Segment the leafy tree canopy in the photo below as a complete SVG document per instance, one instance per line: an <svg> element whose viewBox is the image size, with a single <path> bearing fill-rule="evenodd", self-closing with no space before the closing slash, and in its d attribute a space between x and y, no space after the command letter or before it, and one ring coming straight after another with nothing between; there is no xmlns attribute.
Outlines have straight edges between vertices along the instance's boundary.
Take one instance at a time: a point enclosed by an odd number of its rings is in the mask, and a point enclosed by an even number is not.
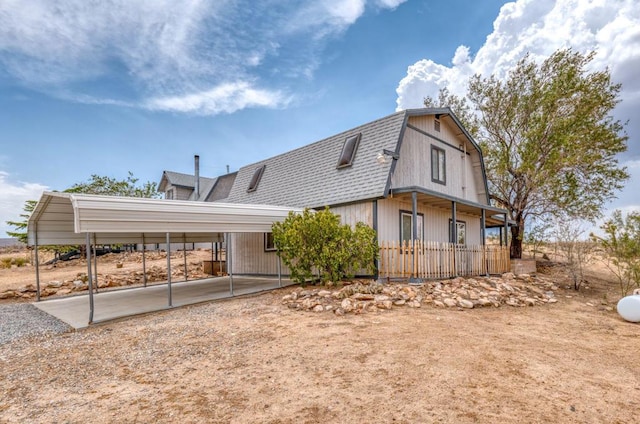
<svg viewBox="0 0 640 424"><path fill-rule="evenodd" d="M71 188L64 191L68 193L80 193L115 196L153 198L159 198L160 194L157 190L157 186L155 182L147 182L141 185L137 184L139 179L134 177L132 172L129 171L126 179L118 180L115 178L93 174L88 181L74 184Z"/></svg>
<svg viewBox="0 0 640 424"><path fill-rule="evenodd" d="M609 70L591 71L588 68L596 53L582 54L569 49L557 51L540 64L536 64L527 54L503 80L493 76L486 78L476 75L470 81L467 97L475 109L479 121L475 136L483 151L490 191L495 205L509 210L509 218L517 223L512 229L511 256L518 258L522 256L522 243L526 220L531 217L544 218L552 217L577 218L592 221L601 216L603 205L615 195L629 176L625 168L619 166L617 155L625 151L627 138L623 124L612 117L611 113L619 101L621 85L612 83ZM438 101L447 102L465 125L470 125L470 133L476 126L466 102L443 91ZM424 100L433 103L432 99Z"/></svg>

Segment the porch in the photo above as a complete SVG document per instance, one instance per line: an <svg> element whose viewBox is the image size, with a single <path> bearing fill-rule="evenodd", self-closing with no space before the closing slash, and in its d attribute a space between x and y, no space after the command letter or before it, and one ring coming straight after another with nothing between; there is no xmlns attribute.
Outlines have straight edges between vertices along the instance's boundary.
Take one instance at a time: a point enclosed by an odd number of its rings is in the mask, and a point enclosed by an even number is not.
<svg viewBox="0 0 640 424"><path fill-rule="evenodd" d="M392 188L390 198L378 202L378 208L386 225L379 225L379 247L378 274L380 278L437 279L461 276L499 274L510 271L510 253L508 245L509 222L507 211L467 199L462 199L420 187ZM487 234L489 229L495 229L495 237L487 243Z"/></svg>
<svg viewBox="0 0 640 424"><path fill-rule="evenodd" d="M429 241L415 240L414 242L408 241L401 242L397 241L385 242L380 242L379 269L379 277L384 279L391 278L443 279L462 276L501 274L509 271L511 267L509 250L508 246L492 245L484 245L468 246L452 243L445 243Z"/></svg>

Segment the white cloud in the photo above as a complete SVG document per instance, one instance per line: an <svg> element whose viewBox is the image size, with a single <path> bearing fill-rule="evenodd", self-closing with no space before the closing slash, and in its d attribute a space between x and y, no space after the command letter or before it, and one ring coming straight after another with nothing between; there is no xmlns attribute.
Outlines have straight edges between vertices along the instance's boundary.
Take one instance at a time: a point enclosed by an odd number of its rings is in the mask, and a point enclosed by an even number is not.
<svg viewBox="0 0 640 424"><path fill-rule="evenodd" d="M447 86L451 92L460 95L465 94L469 77L474 74L503 76L528 52L533 58L544 59L559 48L568 47L584 52L594 50L598 52L592 66L599 69L609 67L614 81L622 83L623 89L620 97L624 100L615 113L622 122L635 116L635 112L640 106L640 81L637 77L637 71L640 67L640 9L634 0L556 0L519 0L504 5L494 23L494 31L489 35L473 59L465 46L461 46L456 50L451 65L438 64L428 59L423 59L408 67L407 75L400 81L397 90L397 108L402 109L420 107L425 96L436 96L439 88ZM640 122L630 122L629 133L634 138L640 137ZM635 139L629 145L630 155L640 155L640 147Z"/></svg>
<svg viewBox="0 0 640 424"><path fill-rule="evenodd" d="M311 2L295 0L228 0L224 1L190 0L103 0L95 3L82 0L6 0L0 3L0 64L4 72L24 85L60 98L82 102L145 107L152 103L158 108L166 104L170 111L180 110L189 113L218 113L245 107L271 107L282 105L282 100L273 101L266 98L279 96L295 78L311 78L319 62L319 55L329 38L340 34L366 11L367 0L322 0ZM227 99L228 106L206 107L204 100L201 107L175 107L178 98L195 104L194 93L214 93L230 81L268 88L231 90L230 95L237 95L238 99ZM393 9L404 0L370 0L373 7ZM269 87L262 77L279 76L278 87ZM99 83L104 81L110 89L108 94L99 91L103 86Z"/></svg>
<svg viewBox="0 0 640 424"><path fill-rule="evenodd" d="M0 238L8 237L5 232L13 229L13 227L7 225L5 221L21 221L20 215L23 211L24 203L28 200L38 200L43 192L49 188L43 184L17 181L11 181L10 176L7 172L0 171L0 192L2 192L0 199Z"/></svg>
<svg viewBox="0 0 640 424"><path fill-rule="evenodd" d="M152 110L162 110L180 112L190 112L202 115L212 115L220 113L231 113L249 107L277 107L284 106L291 100L284 97L282 93L254 88L245 82L222 84L210 90L186 95L151 99L146 106Z"/></svg>

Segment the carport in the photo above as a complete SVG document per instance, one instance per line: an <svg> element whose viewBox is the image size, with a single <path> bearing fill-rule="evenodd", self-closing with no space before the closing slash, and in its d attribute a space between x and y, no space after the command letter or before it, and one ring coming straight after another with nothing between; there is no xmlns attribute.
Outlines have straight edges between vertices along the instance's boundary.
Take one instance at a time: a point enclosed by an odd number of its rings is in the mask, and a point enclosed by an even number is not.
<svg viewBox="0 0 640 424"><path fill-rule="evenodd" d="M301 209L274 206L185 201L93 195L69 193L44 192L28 221L28 243L35 250L37 300L40 301L40 278L38 248L45 245L86 245L88 297L89 309L88 324L93 323L95 310L91 246L102 244L129 244L166 243L167 255L166 308L173 307L173 291L171 278L170 243L215 242L225 241L227 252L227 267L230 297L234 295L234 281L231 259L231 239L229 233L258 233L270 232L273 223L284 220L290 211L301 212ZM279 272L278 281L281 286L282 277ZM154 287L156 297L158 289Z"/></svg>

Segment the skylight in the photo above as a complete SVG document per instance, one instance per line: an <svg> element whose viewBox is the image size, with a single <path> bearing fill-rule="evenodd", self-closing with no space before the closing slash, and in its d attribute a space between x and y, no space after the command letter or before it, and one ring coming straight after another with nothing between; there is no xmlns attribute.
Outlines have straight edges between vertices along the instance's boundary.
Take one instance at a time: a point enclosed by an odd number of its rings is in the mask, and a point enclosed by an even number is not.
<svg viewBox="0 0 640 424"><path fill-rule="evenodd" d="M361 133L347 138L345 141L338 163L337 168L342 168L351 166L361 137Z"/></svg>
<svg viewBox="0 0 640 424"><path fill-rule="evenodd" d="M257 168L256 168L253 176L248 187L247 192L255 192L260 181L264 171L266 165L263 165Z"/></svg>

